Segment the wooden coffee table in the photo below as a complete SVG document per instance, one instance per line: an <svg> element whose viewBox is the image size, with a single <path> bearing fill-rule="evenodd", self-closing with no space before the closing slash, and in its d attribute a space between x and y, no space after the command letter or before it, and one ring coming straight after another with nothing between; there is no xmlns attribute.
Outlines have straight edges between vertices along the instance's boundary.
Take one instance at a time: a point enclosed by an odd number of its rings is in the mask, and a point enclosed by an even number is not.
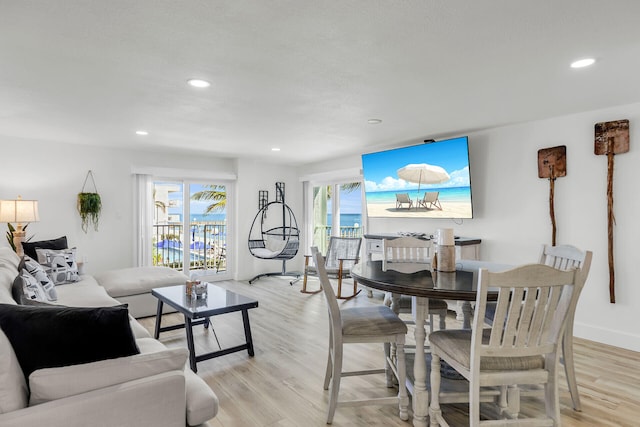
<svg viewBox="0 0 640 427"><path fill-rule="evenodd" d="M158 299L154 338L158 338L161 332L185 328L188 348L190 353L190 368L197 373L196 363L205 360L244 350L248 351L249 356L254 357L254 351L248 312L249 309L258 307L258 301L232 292L215 285L208 283L207 295L203 298L193 299L185 294L185 285L172 286L152 289L151 293ZM246 343L241 345L199 355L195 355L192 326L202 324L205 328L209 326L209 317L241 310L243 320ZM162 311L165 303L184 315L185 323L171 326L161 327Z"/></svg>

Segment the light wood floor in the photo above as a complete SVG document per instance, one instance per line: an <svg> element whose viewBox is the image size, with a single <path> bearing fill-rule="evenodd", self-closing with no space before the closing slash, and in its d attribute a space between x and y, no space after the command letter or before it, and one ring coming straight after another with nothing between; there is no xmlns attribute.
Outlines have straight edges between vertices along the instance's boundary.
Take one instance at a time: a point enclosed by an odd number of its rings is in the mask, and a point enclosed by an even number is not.
<svg viewBox="0 0 640 427"><path fill-rule="evenodd" d="M289 286L289 279L268 277L249 285L245 282L216 282L220 286L259 300L259 308L249 310L256 357L250 358L245 351L198 363L198 373L210 386L220 399L220 412L209 424L213 427L305 427L325 425L328 392L322 389L326 363L328 340L328 316L323 294L307 295L299 292L300 285ZM640 353L633 352L580 339L575 339L575 358L578 384L581 393L583 412L573 412L563 373L560 379L560 400L563 426L640 426ZM399 419L396 406L338 407L332 426L412 426L411 421L404 422ZM351 370L382 366L383 356L381 345L349 344L345 349L345 368ZM396 389L387 389L382 376L343 378L340 392L344 398L373 393L380 396L397 394ZM244 340L241 313L230 313L212 319L218 337L223 347L238 345ZM212 331L198 326L194 330L197 353L218 349ZM443 410L453 426L467 426L466 405L444 405ZM341 303L345 306L364 306L382 303L382 294L376 291L370 300L364 291L354 299ZM183 329L161 334L160 340L170 347L187 345ZM528 397L523 403L523 412L531 412L543 407L541 399ZM165 315L163 324L182 322L180 315ZM152 332L155 321L153 317L140 320ZM451 313L447 323L451 329L457 322ZM312 280L310 287L318 283ZM486 415L492 410L486 407Z"/></svg>

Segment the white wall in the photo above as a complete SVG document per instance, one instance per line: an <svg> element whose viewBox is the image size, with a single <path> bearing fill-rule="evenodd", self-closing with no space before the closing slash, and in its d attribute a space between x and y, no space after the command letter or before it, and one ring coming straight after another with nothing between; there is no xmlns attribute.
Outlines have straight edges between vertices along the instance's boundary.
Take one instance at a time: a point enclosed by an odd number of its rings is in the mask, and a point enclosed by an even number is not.
<svg viewBox="0 0 640 427"><path fill-rule="evenodd" d="M635 323L640 306L640 288L634 266L637 261L637 243L640 236L640 199L637 195L640 178L640 151L634 146L640 142L640 103L625 106L503 127L469 134L474 219L460 223L449 220L423 219L369 219L369 232L423 231L430 232L441 227L454 228L456 235L482 238L481 259L491 261L517 264L536 261L541 243L551 243L551 224L549 214L549 181L537 177L537 153L539 149L562 145L567 145L567 176L556 180L555 199L558 244L571 244L594 252L592 267L576 312L575 335L596 341L640 351L640 333ZM620 119L630 119L630 152L615 156L614 191L614 210L617 223L614 233L616 268L616 304L609 304L607 246L607 208L606 193L607 163L606 156L594 156L594 123ZM359 155L348 158L303 166L301 175L361 166Z"/></svg>
<svg viewBox="0 0 640 427"><path fill-rule="evenodd" d="M275 201L275 182L285 182L285 203L292 209L300 227L302 226L302 185L297 178L297 171L293 168L281 165L267 164L258 160L240 159L238 163L238 193L241 207L238 213L238 262L236 270L238 280L248 280L260 273L277 272L282 271L282 262L275 260L264 260L253 257L249 252L247 243L251 225L258 211L258 190L268 190L269 202ZM299 271L302 265L302 249L293 260L287 261L286 266L287 271Z"/></svg>
<svg viewBox="0 0 640 427"><path fill-rule="evenodd" d="M236 251L229 256L237 270L236 278L247 279L261 272L280 271L280 262L258 260L250 256L246 242L250 226L257 209L257 196L259 188L269 190L271 198L275 197L274 187L276 181L285 181L287 188L287 201L292 207L297 217L301 217L301 185L290 168L247 161L241 161L189 154L161 153L110 149L66 144L53 144L49 142L0 138L3 156L0 171L0 199L13 199L20 195L26 199L39 200L40 222L29 224L26 236L34 235L34 241L67 236L69 245L77 247L79 257L86 257L88 273L95 273L111 269L129 267L133 264L133 197L132 167L168 168L235 173L239 177L236 187L237 204L235 233ZM85 234L81 229L81 222L76 209L76 199L88 171L92 169L103 204L98 231L91 229ZM6 239L1 237L0 246L7 246ZM2 224L0 229L6 232L6 225Z"/></svg>

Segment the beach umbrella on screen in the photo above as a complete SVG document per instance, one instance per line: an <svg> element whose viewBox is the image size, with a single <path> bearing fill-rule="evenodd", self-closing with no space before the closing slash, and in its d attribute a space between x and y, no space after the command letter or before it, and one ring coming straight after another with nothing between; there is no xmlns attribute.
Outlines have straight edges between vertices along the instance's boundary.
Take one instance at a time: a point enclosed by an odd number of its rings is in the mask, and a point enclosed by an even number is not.
<svg viewBox="0 0 640 427"><path fill-rule="evenodd" d="M418 198L420 191L420 186L423 184L433 184L442 183L450 180L450 176L445 169L439 166L423 163L418 164L409 164L397 170L397 174L399 178L409 182L418 184Z"/></svg>

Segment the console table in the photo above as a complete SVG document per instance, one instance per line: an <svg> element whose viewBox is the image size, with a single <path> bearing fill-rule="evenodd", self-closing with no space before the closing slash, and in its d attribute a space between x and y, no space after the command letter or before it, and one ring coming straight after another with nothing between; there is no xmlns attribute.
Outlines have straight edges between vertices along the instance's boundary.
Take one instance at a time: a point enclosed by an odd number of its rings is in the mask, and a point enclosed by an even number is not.
<svg viewBox="0 0 640 427"><path fill-rule="evenodd" d="M456 259L466 259L479 260L479 252L481 241L481 239L476 238L458 237L454 239ZM393 232L388 234L380 233L382 234L365 234L364 238L366 242L365 249L366 260L372 260L377 255L382 256L382 240L402 237L404 236ZM415 237L427 240L431 240L427 235L416 235Z"/></svg>

